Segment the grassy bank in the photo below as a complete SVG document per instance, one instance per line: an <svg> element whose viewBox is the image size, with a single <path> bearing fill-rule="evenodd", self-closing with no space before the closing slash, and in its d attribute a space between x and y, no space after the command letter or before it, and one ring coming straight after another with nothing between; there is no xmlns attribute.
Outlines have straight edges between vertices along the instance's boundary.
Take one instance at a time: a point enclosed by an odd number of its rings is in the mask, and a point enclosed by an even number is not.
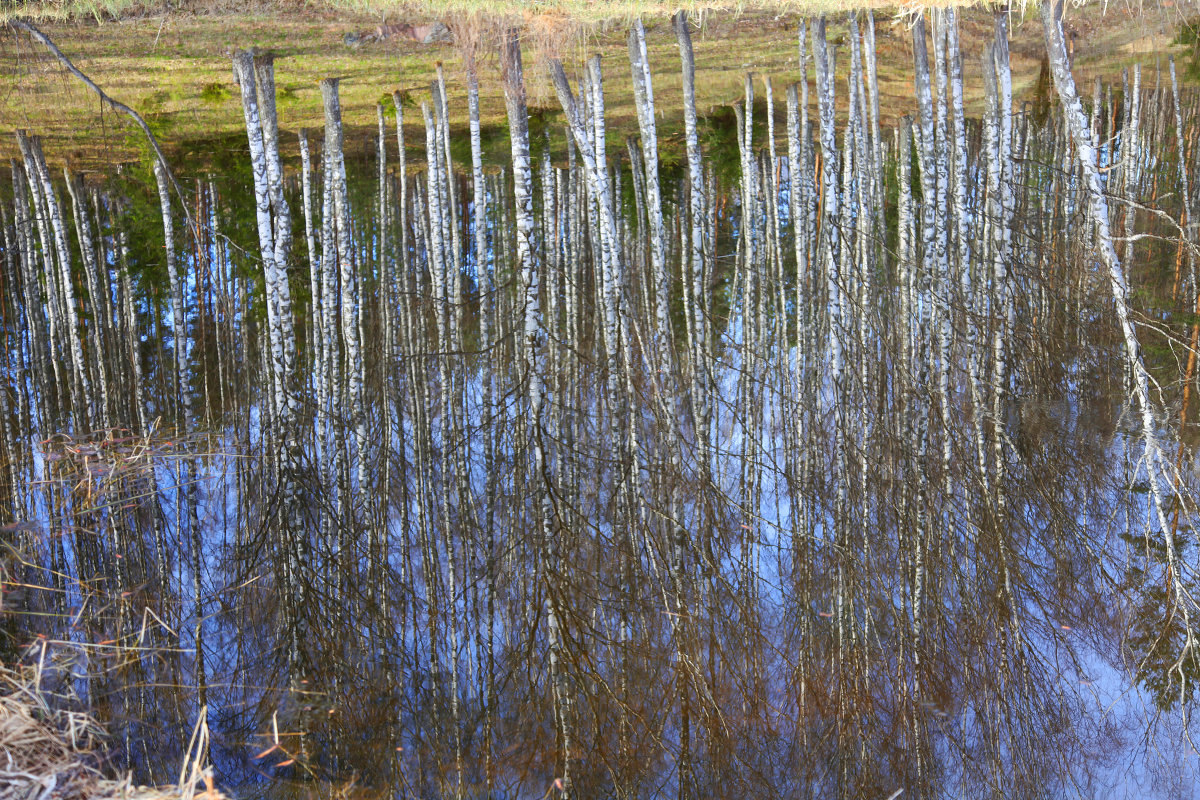
<svg viewBox="0 0 1200 800"><path fill-rule="evenodd" d="M431 13L432 3L364 0L274 1L248 5L219 0L166 3L131 0L48 0L25 3L19 9L42 20L42 29L90 76L116 98L141 111L165 143L198 154L203 148L194 145L240 132L243 122L229 63L232 50L253 46L276 52L280 121L285 133L322 126L319 79L342 75L343 112L351 131L351 148L370 134L376 119L375 105L397 88L408 93L413 105L408 118L414 143L421 141L419 102L427 97L436 62L444 62L452 109L458 109L465 128L465 78L460 49L453 43L422 44L397 37L350 46L345 35L374 30L381 21L463 21L462 15ZM560 112L544 70L536 62L548 56L562 57L570 69L593 51L604 55L609 124L616 144L636 128L629 81L624 19L635 13L645 14L656 95L664 131L679 129L682 111L677 47L668 22L667 5L620 0L584 4L575 0L550 0L519 16L526 40L531 107L552 122ZM0 47L0 115L9 131L21 127L44 136L50 160L92 170L139 155L141 135L123 118L100 112L97 100L24 34L8 29ZM737 3L735 11L718 11L722 4L695 4L698 101L701 113L708 113L741 99L747 70L771 77L781 106L786 85L798 78L796 24L801 9L821 10L821 4ZM1137 59L1150 63L1167 51L1183 12L1177 7L1154 6L1141 11L1096 3L1071 12L1070 22L1077 33L1077 73L1117 77L1121 67ZM877 13L880 87L885 118L912 111L911 41L904 17L883 9ZM1018 96L1034 87L1041 64L1041 29L1031 11L1013 18L1013 70ZM990 11L969 8L961 18L968 87L979 87L976 53L991 34ZM481 71L483 124L503 138L504 106L494 59L486 56ZM512 0L449 3L449 7L510 16L527 7ZM12 136L0 135L0 157L16 155Z"/></svg>

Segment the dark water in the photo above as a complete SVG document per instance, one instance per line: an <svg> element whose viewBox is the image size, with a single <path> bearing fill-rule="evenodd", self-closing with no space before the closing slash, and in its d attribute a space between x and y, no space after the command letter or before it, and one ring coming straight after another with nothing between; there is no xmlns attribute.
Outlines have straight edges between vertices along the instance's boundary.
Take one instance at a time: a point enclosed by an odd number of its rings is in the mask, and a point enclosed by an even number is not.
<svg viewBox="0 0 1200 800"><path fill-rule="evenodd" d="M211 142L212 173L190 174L187 153L157 182L150 162L86 181L45 168L34 141L3 183L1 484L4 661L41 664L47 689L74 694L114 731L109 764L150 782L173 782L195 728L206 728L216 779L240 797L348 793L428 797L891 797L1187 796L1197 775L1189 731L1196 679L1195 358L1200 311L1195 264L1196 92L1175 89L1166 64L1082 92L1111 231L1105 241L1091 213L1082 150L1048 78L1028 104L1006 95L1007 48L991 47L984 117L956 111L954 21L938 17L911 114L896 130L878 127L868 19L831 55L852 77L823 82L817 25L806 27L809 88L789 115L787 88L752 79L753 103L699 121L701 171L693 175L683 131L657 131L674 153L647 182L650 145L609 130L606 154L596 153L597 103L581 110L580 141L558 126L534 126L531 163L488 163L475 186L468 142L450 141L435 90L425 139L420 110L405 106L408 162L401 166L392 108L379 141L339 165L342 135L310 133L311 187L289 160L273 189L270 125L257 176L246 140ZM520 117L512 54L500 58ZM822 86L837 95L838 123L818 100Z"/></svg>

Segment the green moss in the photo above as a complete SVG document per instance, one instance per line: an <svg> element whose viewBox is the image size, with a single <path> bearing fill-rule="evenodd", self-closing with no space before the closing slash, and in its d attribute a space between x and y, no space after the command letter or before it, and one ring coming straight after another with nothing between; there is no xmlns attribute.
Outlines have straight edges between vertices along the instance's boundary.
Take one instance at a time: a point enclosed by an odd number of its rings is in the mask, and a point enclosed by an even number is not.
<svg viewBox="0 0 1200 800"><path fill-rule="evenodd" d="M210 105L219 105L224 103L231 95L230 90L224 85L217 82L213 82L204 86L199 95L200 100Z"/></svg>
<svg viewBox="0 0 1200 800"><path fill-rule="evenodd" d="M162 112L166 103L170 100L170 92L165 89L159 89L148 95L141 103L142 107L147 114L156 114Z"/></svg>

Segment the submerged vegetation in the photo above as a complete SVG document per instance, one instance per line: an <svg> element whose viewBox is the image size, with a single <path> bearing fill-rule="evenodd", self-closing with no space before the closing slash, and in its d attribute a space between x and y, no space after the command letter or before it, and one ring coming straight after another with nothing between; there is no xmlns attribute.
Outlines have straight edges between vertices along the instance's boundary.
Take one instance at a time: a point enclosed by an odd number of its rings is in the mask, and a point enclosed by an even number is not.
<svg viewBox="0 0 1200 800"><path fill-rule="evenodd" d="M688 13L670 18L670 51L653 47L641 20L626 26L623 59L589 57L573 76L552 53L535 65L517 27L459 29L462 97L451 96L444 64L420 87L375 86L368 148L350 149L341 80L320 81L321 124L281 129L288 63L264 51L232 51L232 77L192 87L204 102L237 104L240 132L172 146L168 127L162 152L110 175L52 169L41 140L22 129L0 198L0 575L5 613L0 649L27 665L55 660L58 677L114 736L110 767L151 783L209 759L220 785L248 793L444 797L889 797L1031 797L1110 790L1132 771L1156 774L1163 794L1197 777L1188 749L1198 667L1195 431L1200 302L1195 225L1200 93L1179 84L1174 62L1077 87L1059 8L1041 6L1042 78L1032 104L1016 103L1008 14L990 14L979 51L965 49L959 12L947 7L911 17L911 96L890 125L880 86L882 28L871 11L795 20L788 77L743 72L738 104L709 111ZM503 104L502 123L484 124L486 81ZM626 92L627 130L614 131L610 100ZM531 109L535 71L553 94ZM212 748L184 745L208 730Z"/></svg>

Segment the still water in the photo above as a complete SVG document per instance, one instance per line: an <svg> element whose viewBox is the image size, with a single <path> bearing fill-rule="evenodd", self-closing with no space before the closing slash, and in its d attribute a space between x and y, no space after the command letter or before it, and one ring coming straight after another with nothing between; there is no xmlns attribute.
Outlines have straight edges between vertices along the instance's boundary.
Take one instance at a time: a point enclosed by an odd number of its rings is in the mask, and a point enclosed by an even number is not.
<svg viewBox="0 0 1200 800"><path fill-rule="evenodd" d="M194 729L205 727L217 781L239 796L576 797L1038 797L1188 795L1197 770L1188 732L1197 678L1196 437L1198 99L1166 61L1077 88L1055 18L1046 12L1046 65L1034 91L1014 98L1004 13L981 53L961 50L955 13L934 11L912 25L912 97L896 125L881 121L873 16L806 21L793 30L804 80L788 86L747 75L744 104L697 116L687 22L656 32L679 46L685 126L659 130L641 25L630 29L630 63L551 64L553 113L529 114L523 71L546 70L500 30L477 80L503 85L509 148L489 160L440 85L382 106L369 147L346 148L336 81L324 83L325 130L280 129L269 56L234 55L247 134L211 142L202 174L176 151L85 180L48 164L32 130L2 187L0 479L4 660L42 663L49 687L74 693L114 732L109 765L147 782L173 781ZM606 131L604 78L632 74L636 127Z"/></svg>

